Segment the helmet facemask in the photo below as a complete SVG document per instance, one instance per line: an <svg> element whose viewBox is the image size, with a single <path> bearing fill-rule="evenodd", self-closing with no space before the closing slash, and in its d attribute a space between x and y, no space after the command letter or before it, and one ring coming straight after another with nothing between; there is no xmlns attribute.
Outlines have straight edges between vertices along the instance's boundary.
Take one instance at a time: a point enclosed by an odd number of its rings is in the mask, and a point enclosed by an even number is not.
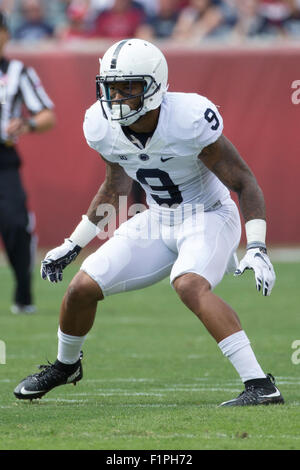
<svg viewBox="0 0 300 470"><path fill-rule="evenodd" d="M111 121L117 121L120 125L129 126L138 120L142 116L151 110L147 108L147 99L151 97L160 90L160 86L151 75L97 75L96 80L97 98L100 102L104 116ZM138 82L143 83L143 88L140 93L132 94L132 84ZM119 94L123 95L123 98L114 99L111 95L110 90L111 85L115 86ZM140 98L140 103L137 109L131 109L127 101ZM128 83L129 93L123 91L118 89L118 83Z"/></svg>

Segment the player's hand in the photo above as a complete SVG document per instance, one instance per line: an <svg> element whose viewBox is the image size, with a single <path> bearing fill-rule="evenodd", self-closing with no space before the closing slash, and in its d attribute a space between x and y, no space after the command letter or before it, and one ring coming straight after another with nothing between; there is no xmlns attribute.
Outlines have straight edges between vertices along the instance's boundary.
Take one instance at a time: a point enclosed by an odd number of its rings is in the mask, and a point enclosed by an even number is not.
<svg viewBox="0 0 300 470"><path fill-rule="evenodd" d="M79 246L74 244L70 239L66 239L63 244L47 253L45 258L41 264L41 276L43 280L48 279L51 283L56 283L63 280L63 269L75 259L81 250Z"/></svg>
<svg viewBox="0 0 300 470"><path fill-rule="evenodd" d="M261 248L252 248L248 249L246 254L240 262L239 265L234 274L236 276L242 275L246 269L251 269L254 271L257 290L262 292L265 297L270 295L276 279L274 269L267 254L265 249Z"/></svg>
<svg viewBox="0 0 300 470"><path fill-rule="evenodd" d="M12 140L16 139L22 135L28 133L30 130L26 120L22 118L14 118L10 120L8 125L6 131L8 138Z"/></svg>

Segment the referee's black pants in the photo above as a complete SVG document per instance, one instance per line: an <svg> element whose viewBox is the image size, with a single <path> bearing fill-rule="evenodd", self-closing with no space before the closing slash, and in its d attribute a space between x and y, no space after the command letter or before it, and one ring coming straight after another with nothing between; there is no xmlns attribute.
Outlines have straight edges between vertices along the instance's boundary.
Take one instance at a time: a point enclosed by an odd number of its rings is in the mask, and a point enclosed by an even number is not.
<svg viewBox="0 0 300 470"><path fill-rule="evenodd" d="M33 262L33 245L34 237L30 223L29 216L26 205L26 195L21 180L18 167L12 168L0 169L0 231L7 256L13 270L16 282L14 297L14 303L21 305L28 305L33 303L32 295L31 282Z"/></svg>

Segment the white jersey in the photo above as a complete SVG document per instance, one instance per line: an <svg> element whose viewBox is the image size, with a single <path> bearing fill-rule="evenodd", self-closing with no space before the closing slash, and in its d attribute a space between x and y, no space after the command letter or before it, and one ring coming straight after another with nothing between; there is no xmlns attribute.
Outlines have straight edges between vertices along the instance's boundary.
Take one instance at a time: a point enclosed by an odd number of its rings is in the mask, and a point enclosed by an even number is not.
<svg viewBox="0 0 300 470"><path fill-rule="evenodd" d="M157 127L153 135L144 148L139 148L131 141L126 136L118 123L110 123L103 115L99 100L89 108L86 113L83 127L85 137L89 146L98 152L109 162L118 163L132 179L138 181L146 192L149 208L156 211L162 207L172 208L183 204L192 203L203 204L205 210L212 208L216 203L221 202L229 197L229 191L223 184L198 158L203 148L213 143L221 136L223 129L223 123L222 118L214 104L206 98L194 93L175 93L167 92L163 98Z"/></svg>

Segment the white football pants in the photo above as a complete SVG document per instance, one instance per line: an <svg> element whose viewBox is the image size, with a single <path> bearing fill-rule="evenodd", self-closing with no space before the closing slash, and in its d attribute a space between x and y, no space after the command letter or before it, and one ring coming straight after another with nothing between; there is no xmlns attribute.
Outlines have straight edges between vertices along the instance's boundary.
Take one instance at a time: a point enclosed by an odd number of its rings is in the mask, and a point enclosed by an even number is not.
<svg viewBox="0 0 300 470"><path fill-rule="evenodd" d="M150 209L136 215L121 225L114 233L113 237L106 242L95 252L86 258L82 265L81 269L97 282L105 296L127 291L139 289L149 286L169 276L171 284L179 276L185 273L196 273L205 278L210 284L212 289L220 282L226 272L233 272L237 266L237 258L235 253L240 241L241 229L239 212L234 202L229 198L216 210L186 216L183 221L170 226L158 218Z"/></svg>

